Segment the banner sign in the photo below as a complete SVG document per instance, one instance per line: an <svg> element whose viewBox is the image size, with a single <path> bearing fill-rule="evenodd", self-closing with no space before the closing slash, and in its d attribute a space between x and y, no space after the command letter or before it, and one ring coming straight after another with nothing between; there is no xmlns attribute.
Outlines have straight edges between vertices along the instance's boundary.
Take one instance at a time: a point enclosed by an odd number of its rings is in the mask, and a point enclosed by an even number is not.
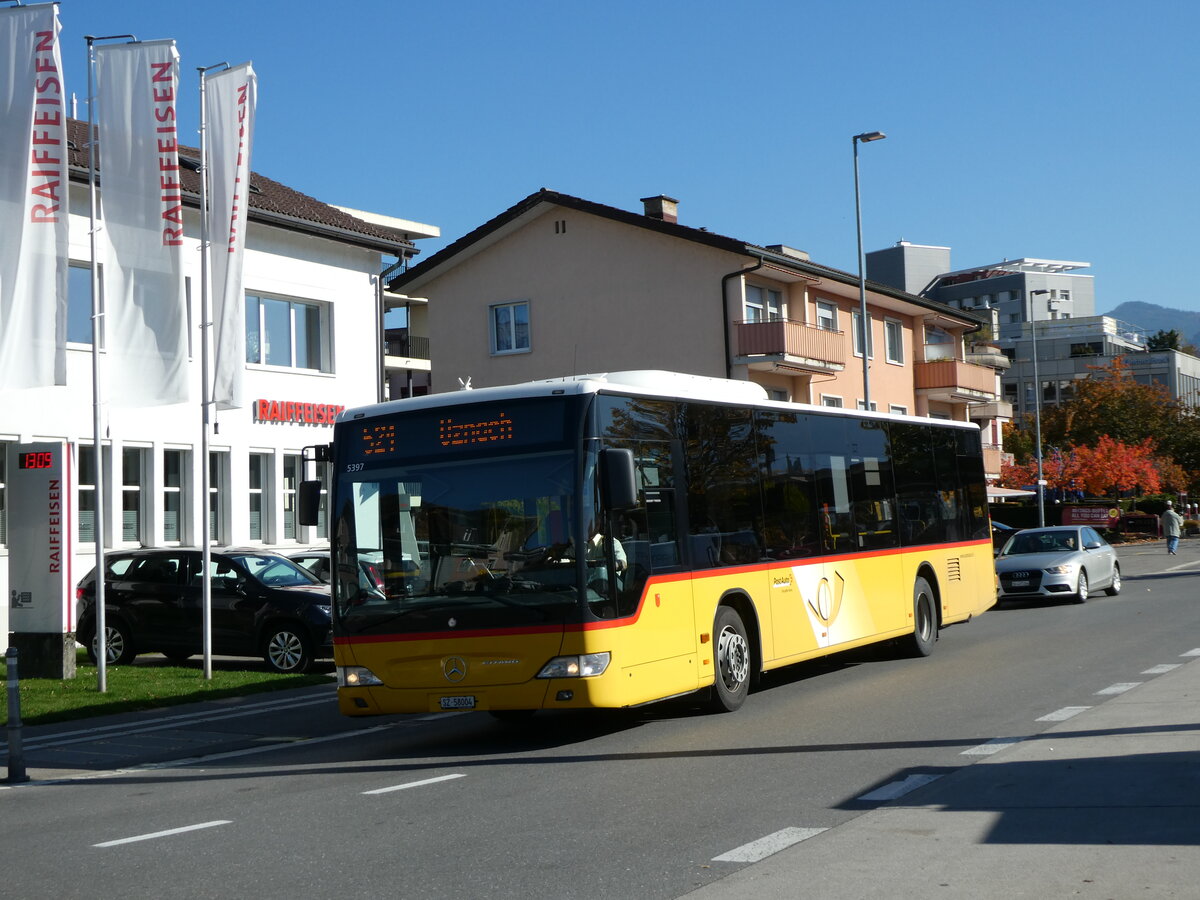
<svg viewBox="0 0 1200 900"><path fill-rule="evenodd" d="M105 334L109 379L108 399L113 406L136 407L187 402L188 344L182 261L184 213L177 144L176 111L179 58L173 40L104 45L95 49L102 221L108 247L104 268Z"/></svg>
<svg viewBox="0 0 1200 900"><path fill-rule="evenodd" d="M0 390L65 385L68 260L68 194L67 113L59 41L60 26L55 3L0 9L0 270Z"/></svg>
<svg viewBox="0 0 1200 900"><path fill-rule="evenodd" d="M74 631L72 601L75 584L72 572L75 486L69 444L60 441L8 445L7 486L11 510L20 510L20 516L11 516L8 534L10 631L20 633L65 633Z"/></svg>
<svg viewBox="0 0 1200 900"><path fill-rule="evenodd" d="M1062 517L1061 521L1063 525L1088 525L1101 529L1117 527L1120 517L1120 510L1114 507L1094 505L1086 506L1067 505L1062 508Z"/></svg>
<svg viewBox="0 0 1200 900"><path fill-rule="evenodd" d="M244 407L242 377L246 363L243 270L250 170L251 147L257 94L256 76L250 64L246 63L207 78L205 88L206 128L210 130L208 170L210 179L210 236L212 251L213 317L215 357L213 399L220 410Z"/></svg>

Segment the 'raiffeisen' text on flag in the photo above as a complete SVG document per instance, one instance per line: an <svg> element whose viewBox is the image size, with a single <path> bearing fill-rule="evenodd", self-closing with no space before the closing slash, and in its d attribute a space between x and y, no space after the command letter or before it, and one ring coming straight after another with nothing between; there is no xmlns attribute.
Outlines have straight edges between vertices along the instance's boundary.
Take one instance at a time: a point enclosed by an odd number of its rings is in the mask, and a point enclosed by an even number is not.
<svg viewBox="0 0 1200 900"><path fill-rule="evenodd" d="M179 58L173 40L97 46L95 54L102 221L107 250L103 273L106 348L108 360L108 400L113 406L134 407L180 403L188 400L188 347L182 259L184 210L178 157L176 120Z"/></svg>
<svg viewBox="0 0 1200 900"><path fill-rule="evenodd" d="M66 384L65 342L67 309L68 219L67 117L59 40L60 27L56 3L0 9L0 391Z"/></svg>

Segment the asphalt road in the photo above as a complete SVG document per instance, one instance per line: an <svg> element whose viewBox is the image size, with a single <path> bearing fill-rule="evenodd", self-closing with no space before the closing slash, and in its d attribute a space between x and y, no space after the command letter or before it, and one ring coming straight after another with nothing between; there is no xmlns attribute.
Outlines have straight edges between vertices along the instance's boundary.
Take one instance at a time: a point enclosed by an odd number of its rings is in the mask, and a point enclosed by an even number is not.
<svg viewBox="0 0 1200 900"><path fill-rule="evenodd" d="M675 898L752 864L779 836L835 828L932 777L975 762L1016 739L1043 731L1064 710L1099 703L1200 644L1200 541L1184 541L1179 557L1168 557L1160 545L1121 549L1124 591L1083 605L1027 603L1002 607L944 632L929 659L906 659L884 646L774 673L737 714L709 716L685 700L613 714L543 714L522 725L499 724L483 713L349 720L337 716L330 689L44 729L27 729L27 763L73 776L0 791L0 877L5 896L306 897L519 898Z"/></svg>

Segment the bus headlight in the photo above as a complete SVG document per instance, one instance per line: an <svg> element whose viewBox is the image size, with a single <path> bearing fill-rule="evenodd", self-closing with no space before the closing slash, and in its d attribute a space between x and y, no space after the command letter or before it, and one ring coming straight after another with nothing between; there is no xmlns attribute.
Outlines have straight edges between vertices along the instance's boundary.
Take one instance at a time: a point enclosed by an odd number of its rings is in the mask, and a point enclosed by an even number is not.
<svg viewBox="0 0 1200 900"><path fill-rule="evenodd" d="M339 687L353 687L382 685L383 681L368 669L360 666L337 667L337 678Z"/></svg>
<svg viewBox="0 0 1200 900"><path fill-rule="evenodd" d="M610 652L602 652L575 656L563 656L554 658L542 668L537 677L545 679L556 678L588 677L602 675L608 666L611 658Z"/></svg>

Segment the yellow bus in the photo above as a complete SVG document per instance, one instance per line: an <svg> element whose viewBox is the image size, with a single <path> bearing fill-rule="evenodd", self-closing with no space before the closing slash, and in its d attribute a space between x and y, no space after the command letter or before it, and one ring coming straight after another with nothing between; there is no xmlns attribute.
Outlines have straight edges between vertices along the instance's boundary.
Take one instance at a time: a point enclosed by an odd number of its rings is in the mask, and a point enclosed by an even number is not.
<svg viewBox="0 0 1200 900"><path fill-rule="evenodd" d="M942 627L968 620L994 604L994 577L980 436L974 425L771 401L757 384L653 371L575 377L405 399L347 411L338 418L333 443L316 454L332 462L328 493L332 560L334 648L340 710L349 716L482 709L502 718L547 709L632 707L700 691L717 711L737 710L762 672L874 642L900 639L918 656L929 655ZM301 521L315 519L318 482L301 485Z"/></svg>

